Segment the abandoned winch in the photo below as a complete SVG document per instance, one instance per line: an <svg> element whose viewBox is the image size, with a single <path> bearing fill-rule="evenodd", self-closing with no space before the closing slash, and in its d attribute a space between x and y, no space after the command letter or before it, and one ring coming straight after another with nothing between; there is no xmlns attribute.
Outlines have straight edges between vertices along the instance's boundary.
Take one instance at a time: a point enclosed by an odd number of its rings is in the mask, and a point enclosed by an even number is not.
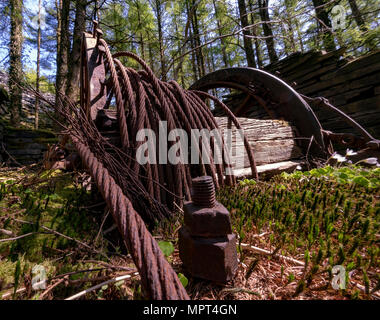
<svg viewBox="0 0 380 320"><path fill-rule="evenodd" d="M135 151L145 142L136 138L141 129L147 129L157 135L160 130L160 121L167 122L169 133L174 129L181 129L191 136L193 129L210 131L230 129L232 125L238 130L247 129L242 143L244 151L237 153L237 157L247 156L247 161L243 161L243 175L258 179L257 154L261 149L254 144L254 136L269 135L269 129L276 131L284 120L294 125L294 136L291 130L290 155L304 158L308 164L312 158L325 161L334 151L332 142L341 143L344 147L363 148L365 157L370 152L380 153L380 143L352 119L323 100L319 103L342 117L362 134L359 138L349 134L338 134L324 130L309 104L308 97L302 96L282 80L265 71L252 68L230 68L216 71L201 78L186 91L174 81L160 81L143 59L131 52L120 52L112 54L95 20L92 33L83 33L81 56L81 109L61 98L62 114L71 120L70 138L107 204L141 277L142 287L148 299L190 299L174 270L165 257L146 225L171 216L184 203L185 225L179 232L180 256L186 269L192 276L223 283L232 279L237 269L236 237L231 230L229 212L215 200L215 190L227 185L235 185L242 174L231 165L229 152L225 150L225 140L221 142L222 163L213 161L214 149L214 139L206 144L209 163L203 162L202 157L198 163L138 163ZM267 112L271 119L282 120L259 128L256 133L252 128L252 119L238 118L246 108L250 108L246 101L234 111L217 98L208 94L207 89L226 88L243 91ZM158 159L161 152L166 152L177 143L171 139L162 151L157 144L153 147ZM224 119L215 115L206 101L210 101L224 113ZM130 58L141 66L139 71L122 64ZM203 139L196 144L196 149L203 150Z"/></svg>

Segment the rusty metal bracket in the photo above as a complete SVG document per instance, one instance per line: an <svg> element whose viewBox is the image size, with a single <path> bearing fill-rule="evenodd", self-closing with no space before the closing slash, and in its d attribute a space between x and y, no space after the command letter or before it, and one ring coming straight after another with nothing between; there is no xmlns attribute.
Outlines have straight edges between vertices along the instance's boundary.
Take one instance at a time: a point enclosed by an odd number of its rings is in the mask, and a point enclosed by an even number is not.
<svg viewBox="0 0 380 320"><path fill-rule="evenodd" d="M82 44L81 67L82 69L80 81L81 83L80 87L81 101L86 103L84 107L88 115L92 120L96 119L97 112L106 105L106 89L103 82L106 76L106 71L104 66L103 55L99 54L98 38L99 34L99 30L95 28L95 23L93 33L94 34L87 33L83 33L82 40Z"/></svg>

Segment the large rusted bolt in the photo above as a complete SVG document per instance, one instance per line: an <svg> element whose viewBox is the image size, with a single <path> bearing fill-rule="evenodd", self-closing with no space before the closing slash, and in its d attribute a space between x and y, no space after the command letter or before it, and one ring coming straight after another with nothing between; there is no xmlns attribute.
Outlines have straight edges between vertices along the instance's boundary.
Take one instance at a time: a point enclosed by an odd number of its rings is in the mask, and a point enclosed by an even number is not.
<svg viewBox="0 0 380 320"><path fill-rule="evenodd" d="M195 205L200 207L204 207L211 208L215 206L216 199L215 196L215 189L212 177L208 176L203 176L192 179L192 199Z"/></svg>
<svg viewBox="0 0 380 320"><path fill-rule="evenodd" d="M185 268L192 276L221 283L225 283L233 278L237 269L236 237L232 232L229 213L227 209L215 199L215 188L211 177L205 176L196 178L192 180L192 196L193 202L185 202L184 207L184 219L185 225L179 230L179 254Z"/></svg>

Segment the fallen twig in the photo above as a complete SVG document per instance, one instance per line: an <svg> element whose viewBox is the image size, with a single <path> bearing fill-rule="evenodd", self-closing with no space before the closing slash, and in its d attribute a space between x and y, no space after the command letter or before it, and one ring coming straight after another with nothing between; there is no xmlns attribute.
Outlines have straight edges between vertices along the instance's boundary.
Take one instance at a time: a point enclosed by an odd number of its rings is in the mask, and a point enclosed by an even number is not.
<svg viewBox="0 0 380 320"><path fill-rule="evenodd" d="M3 229L0 229L0 233L4 234L8 236L14 236L14 233L12 231Z"/></svg>
<svg viewBox="0 0 380 320"><path fill-rule="evenodd" d="M82 291L70 297L65 299L66 300L73 300L77 299L82 296L97 289L102 287L102 286L120 281L131 278L131 277L139 274L140 273L136 272L135 273L117 277L101 283L90 288Z"/></svg>
<svg viewBox="0 0 380 320"><path fill-rule="evenodd" d="M49 228L42 225L39 227L45 230L49 232L47 233L51 233L62 237L75 242L98 254L100 254L105 257L107 258L107 256L102 252L93 248L85 243L81 241L63 234L59 232ZM34 223L27 221L22 220L14 218L10 218L13 220L20 223L24 223L34 225ZM10 239L1 239L0 242L2 242ZM32 234L23 235L23 237L29 235L33 234L31 233ZM33 232L36 233L42 233L40 232Z"/></svg>
<svg viewBox="0 0 380 320"><path fill-rule="evenodd" d="M41 234L41 232L32 232L18 236L10 238L2 239L0 239L0 242L4 242L13 241L36 234Z"/></svg>
<svg viewBox="0 0 380 320"><path fill-rule="evenodd" d="M248 244L242 243L241 242L241 247L244 249L246 249L259 253L267 255L272 255L273 253L265 249L259 248ZM284 256L276 253L276 254L272 256L277 257L284 260L289 261L300 266L304 266L305 265L304 262L297 260L293 258Z"/></svg>
<svg viewBox="0 0 380 320"><path fill-rule="evenodd" d="M42 300L49 292L63 282L67 279L67 276L65 276L65 277L59 280L48 288L41 294L39 298Z"/></svg>

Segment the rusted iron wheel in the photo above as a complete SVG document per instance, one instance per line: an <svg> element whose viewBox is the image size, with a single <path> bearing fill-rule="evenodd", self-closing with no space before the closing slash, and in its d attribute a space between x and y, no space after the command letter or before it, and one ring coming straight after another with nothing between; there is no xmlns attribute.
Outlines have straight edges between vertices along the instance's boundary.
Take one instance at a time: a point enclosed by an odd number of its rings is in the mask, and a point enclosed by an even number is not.
<svg viewBox="0 0 380 320"><path fill-rule="evenodd" d="M295 90L282 80L271 74L262 70L246 67L239 67L235 68L228 68L219 70L208 74L194 83L190 88L192 90L199 90L206 91L210 89L221 88L229 88L239 90L249 94L249 86L268 88L272 100L278 101L276 115L281 115L282 118L290 122L296 127L301 138L306 138L299 141L301 146L304 150L310 149L311 154L325 159L327 152L323 137L321 124L311 108L307 103ZM312 136L313 138L312 143L310 143ZM269 114L272 118L274 114Z"/></svg>

